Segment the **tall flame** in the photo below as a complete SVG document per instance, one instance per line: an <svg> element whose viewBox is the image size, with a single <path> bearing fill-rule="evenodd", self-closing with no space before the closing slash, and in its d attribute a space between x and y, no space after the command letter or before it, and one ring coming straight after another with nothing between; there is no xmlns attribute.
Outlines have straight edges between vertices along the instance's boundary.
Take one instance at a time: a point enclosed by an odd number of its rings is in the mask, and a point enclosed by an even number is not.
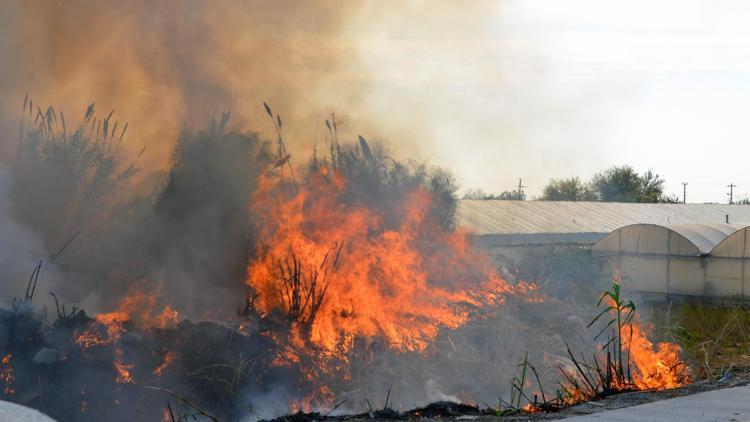
<svg viewBox="0 0 750 422"><path fill-rule="evenodd" d="M455 328L465 323L470 308L489 300L502 301L505 294L531 288L527 285L512 286L496 275L489 259L472 251L464 233L444 230L430 216L431 197L428 191L417 188L405 197L404 218L394 226L386 224L384 216L366 207L348 204L340 199L347 185L342 175L336 172L325 171L314 175L293 193L280 192L272 179L264 178L254 203L264 223L254 261L249 264L247 284L259 295L257 304L262 312L307 313L298 317L308 324L307 338L313 343L329 351L348 350L355 337L382 337L393 349L421 351L435 338L440 327ZM300 280L297 287L304 294L290 294L290 276L293 272Z"/></svg>

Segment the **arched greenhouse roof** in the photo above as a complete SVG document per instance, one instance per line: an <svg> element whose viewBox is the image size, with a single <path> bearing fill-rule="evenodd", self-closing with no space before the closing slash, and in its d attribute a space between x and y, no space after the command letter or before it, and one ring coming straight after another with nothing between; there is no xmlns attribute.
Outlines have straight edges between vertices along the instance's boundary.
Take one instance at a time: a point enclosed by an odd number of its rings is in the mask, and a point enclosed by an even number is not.
<svg viewBox="0 0 750 422"><path fill-rule="evenodd" d="M724 239L718 244L714 248L711 252L711 256L722 258L750 258L750 231L750 227L743 227Z"/></svg>
<svg viewBox="0 0 750 422"><path fill-rule="evenodd" d="M618 253L631 254L656 255L691 256L708 255L723 241L739 231L743 231L747 226L741 225L710 223L704 224L675 224L669 225L647 224L636 224L625 226L615 230L600 240L592 249L593 255L605 255Z"/></svg>

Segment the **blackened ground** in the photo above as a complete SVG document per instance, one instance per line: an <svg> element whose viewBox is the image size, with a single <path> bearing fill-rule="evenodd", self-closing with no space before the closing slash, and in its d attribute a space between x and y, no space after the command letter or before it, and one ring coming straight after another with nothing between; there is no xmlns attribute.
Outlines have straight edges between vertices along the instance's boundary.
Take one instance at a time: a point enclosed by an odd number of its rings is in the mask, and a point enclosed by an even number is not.
<svg viewBox="0 0 750 422"><path fill-rule="evenodd" d="M258 329L248 333L218 322L193 322L186 320L172 328L140 330L130 326L116 341L84 348L74 342L75 335L93 326L103 335L107 331L82 311L63 317L49 326L24 303L9 310L0 310L0 358L10 355L8 364L0 367L0 371L12 368L13 377L9 380L0 380L0 398L38 409L60 421L94 420L126 421L159 419L169 400L176 414L186 414L193 410L179 398L188 398L202 409L224 420L235 420L249 412L253 405L246 390L251 387L259 392L270 386L301 377L295 368L276 368L270 362L276 345ZM114 364L116 360L127 366L134 383L117 383L118 374ZM169 353L175 355L172 362L159 376L155 372Z"/></svg>

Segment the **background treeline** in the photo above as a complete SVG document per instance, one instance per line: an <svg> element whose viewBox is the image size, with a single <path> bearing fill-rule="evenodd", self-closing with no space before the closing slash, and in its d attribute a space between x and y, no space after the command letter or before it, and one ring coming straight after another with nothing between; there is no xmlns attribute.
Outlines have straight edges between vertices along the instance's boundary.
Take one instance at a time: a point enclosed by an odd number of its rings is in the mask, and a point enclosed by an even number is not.
<svg viewBox="0 0 750 422"><path fill-rule="evenodd" d="M650 170L640 174L630 165L614 166L597 174L589 181L582 181L579 177L561 178L553 178L544 186L542 196L536 199L552 201L590 201L613 202L646 203L681 203L677 196L664 194L665 180L657 174ZM526 195L522 190L506 191L499 194L487 194L479 190L468 191L463 197L466 199L526 200Z"/></svg>

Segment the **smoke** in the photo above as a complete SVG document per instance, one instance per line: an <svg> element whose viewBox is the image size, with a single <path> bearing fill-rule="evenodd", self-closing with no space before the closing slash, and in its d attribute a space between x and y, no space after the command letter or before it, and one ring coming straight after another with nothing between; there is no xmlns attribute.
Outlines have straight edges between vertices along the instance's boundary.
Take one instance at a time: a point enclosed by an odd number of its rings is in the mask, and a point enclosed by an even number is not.
<svg viewBox="0 0 750 422"><path fill-rule="evenodd" d="M261 101L269 101L284 119L288 142L306 154L325 137L324 118L335 111L341 133L351 139L358 134L397 145L399 153L456 169L463 184L491 191L505 190L532 168L546 173L579 171L598 152L600 106L583 117L576 112L582 94L551 85L542 41L521 31L507 16L521 16L519 11L496 2L401 2L398 8L383 2L286 1L210 2L88 2L4 2L0 7L1 92L0 115L3 140L0 158L12 158L15 121L21 99L27 92L37 101L66 110L76 110L95 100L100 111L117 110L117 115L131 124L127 151L132 158L144 144L148 148L141 161L143 176L166 167L170 150L184 125L198 130L209 117L231 108L234 127L272 135L272 129L262 113ZM586 159L568 142L549 144L570 126L584 135L575 143L586 144ZM507 157L505 172L487 172L496 167L497 157ZM529 163L529 155L542 163Z"/></svg>
<svg viewBox="0 0 750 422"><path fill-rule="evenodd" d="M150 222L149 233L144 233L143 238L149 246L149 254L140 258L149 263L146 271L150 278L164 282L182 310L196 316L207 309L220 310L230 314L235 310L231 305L242 304L245 272L259 222L249 210L251 198L257 187L259 177L267 169L270 158L266 145L256 134L224 133L219 128L196 133L184 132L180 139L173 155L167 182L155 199L153 214L145 216Z"/></svg>
<svg viewBox="0 0 750 422"><path fill-rule="evenodd" d="M299 122L297 126L309 133L311 113L324 112L325 97L337 94L333 86L347 82L340 69L342 61L351 56L351 46L338 36L340 26L350 6L330 2L301 3L292 1L271 2L189 1L146 2L42 2L5 2L0 8L3 23L0 38L3 75L0 81L4 135L3 155L7 158L12 149L6 139L16 131L9 117L16 116L25 93L40 101L65 110L76 110L95 100L100 110L115 109L130 122L131 134L128 152L134 156L144 144L148 151L140 164L148 170L163 168L183 125L203 124L212 115L231 108L236 117L232 122L241 127L260 127L259 103L267 98L291 121Z"/></svg>
<svg viewBox="0 0 750 422"><path fill-rule="evenodd" d="M45 247L43 237L31 227L19 219L11 195L13 173L0 163L0 240L0 281L0 306L8 306L12 298L22 298L29 278L34 268L49 255ZM54 284L60 280L56 267L44 261L44 279L48 282Z"/></svg>

